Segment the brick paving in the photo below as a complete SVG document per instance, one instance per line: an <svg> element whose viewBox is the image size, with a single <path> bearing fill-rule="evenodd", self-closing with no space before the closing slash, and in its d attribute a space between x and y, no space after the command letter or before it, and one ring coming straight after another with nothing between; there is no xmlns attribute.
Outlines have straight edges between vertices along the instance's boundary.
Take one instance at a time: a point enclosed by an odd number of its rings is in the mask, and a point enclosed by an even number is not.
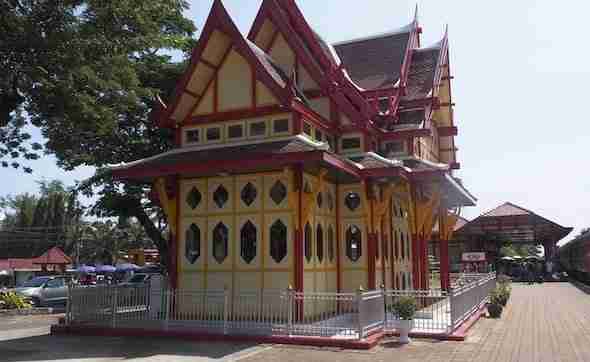
<svg viewBox="0 0 590 362"><path fill-rule="evenodd" d="M392 361L454 361L509 362L590 361L590 296L568 283L547 283L531 285L514 284L512 297L500 320L482 319L474 326L465 342L445 342L415 339L411 345L400 346L395 338L385 341L371 351L346 351L327 349L284 346L275 346L241 360L246 362L265 361L297 362L304 361Z"/></svg>

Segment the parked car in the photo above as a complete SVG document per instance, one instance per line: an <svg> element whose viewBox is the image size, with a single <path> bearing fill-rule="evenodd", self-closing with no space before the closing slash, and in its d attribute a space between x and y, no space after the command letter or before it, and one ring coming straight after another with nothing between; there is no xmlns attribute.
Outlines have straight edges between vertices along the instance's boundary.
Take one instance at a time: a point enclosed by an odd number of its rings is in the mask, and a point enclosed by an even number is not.
<svg viewBox="0 0 590 362"><path fill-rule="evenodd" d="M135 273L129 279L125 281L120 284L122 286L139 286L147 284L153 274L141 273Z"/></svg>
<svg viewBox="0 0 590 362"><path fill-rule="evenodd" d="M15 292L31 300L32 304L36 306L65 305L68 297L67 278L64 276L43 276L41 277L36 277L15 288Z"/></svg>

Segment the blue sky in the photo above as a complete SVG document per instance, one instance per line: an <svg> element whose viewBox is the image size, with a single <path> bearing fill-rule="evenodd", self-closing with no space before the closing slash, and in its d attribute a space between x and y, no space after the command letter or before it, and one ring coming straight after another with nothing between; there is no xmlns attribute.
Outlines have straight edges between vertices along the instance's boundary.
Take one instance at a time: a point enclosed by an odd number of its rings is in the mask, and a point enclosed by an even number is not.
<svg viewBox="0 0 590 362"><path fill-rule="evenodd" d="M452 73L455 77L452 90L455 106L455 120L460 132L457 141L462 169L458 174L479 200L478 206L464 210L464 215L471 218L506 201L511 201L567 226L574 226L577 230L590 224L590 178L587 170L590 127L583 108L590 79L590 68L587 64L588 52L585 48L586 18L590 8L585 2L575 0L549 1L458 1L425 0L418 2L421 25L424 29L423 45L434 43L442 36L445 24L449 24ZM326 40L334 42L391 30L410 22L416 2L404 0L368 0L363 2L335 0L298 0L298 4L309 21ZM43 178L58 178L70 183L90 175L92 171L87 168L68 173L59 170L50 156L34 164L35 174L30 178L12 170L0 169L0 194L36 191L35 179ZM248 31L260 4L260 0L225 0L224 4L242 31ZM193 0L188 14L201 29L213 0Z"/></svg>

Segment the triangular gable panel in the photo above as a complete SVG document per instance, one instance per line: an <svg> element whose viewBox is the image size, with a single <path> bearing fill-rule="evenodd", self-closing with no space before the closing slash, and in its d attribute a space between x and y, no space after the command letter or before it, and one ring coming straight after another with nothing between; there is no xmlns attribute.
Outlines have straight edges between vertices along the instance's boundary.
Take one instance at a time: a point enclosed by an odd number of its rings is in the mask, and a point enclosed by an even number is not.
<svg viewBox="0 0 590 362"><path fill-rule="evenodd" d="M276 34L276 28L271 21L267 19L263 23L254 41L254 43L258 45L261 49L268 50Z"/></svg>
<svg viewBox="0 0 590 362"><path fill-rule="evenodd" d="M193 113L193 117L194 116L209 114L214 112L214 86L210 85L203 97L199 102L197 108Z"/></svg>
<svg viewBox="0 0 590 362"><path fill-rule="evenodd" d="M277 99L263 83L259 82L257 82L256 87L256 94L257 106L261 106L274 105L280 103Z"/></svg>
<svg viewBox="0 0 590 362"><path fill-rule="evenodd" d="M280 33L268 51L268 53L276 63L280 66L283 71L287 76L291 76L295 65L295 53L287 43L283 36Z"/></svg>
<svg viewBox="0 0 590 362"><path fill-rule="evenodd" d="M178 83L169 107L158 114L158 121L161 126L170 127L183 122L194 114L202 112L200 103L205 102L204 108L208 109L209 88L213 84L215 75L221 68L229 50L233 48L242 56L243 62L234 59L229 62L243 63L237 68L244 69L243 65L244 61L249 68L247 73L240 75L240 80L247 75L249 87L236 87L236 81L232 82L234 88L246 88L250 94L248 98L249 104L245 103L245 90L239 90L232 104L228 101L229 95L220 101L220 108L227 109L237 106L251 106L252 69L255 70L257 79L264 83L267 88L275 98L286 101L288 97L288 92L283 81L270 64L271 60L267 56L246 40L236 27L220 0L214 0L214 3L200 38L191 56L191 62L186 72ZM231 86L223 84L224 89L228 90Z"/></svg>
<svg viewBox="0 0 590 362"><path fill-rule="evenodd" d="M252 106L252 79L251 68L248 62L236 51L232 50L223 64L218 73L218 87L219 111L226 111L234 109L248 108Z"/></svg>

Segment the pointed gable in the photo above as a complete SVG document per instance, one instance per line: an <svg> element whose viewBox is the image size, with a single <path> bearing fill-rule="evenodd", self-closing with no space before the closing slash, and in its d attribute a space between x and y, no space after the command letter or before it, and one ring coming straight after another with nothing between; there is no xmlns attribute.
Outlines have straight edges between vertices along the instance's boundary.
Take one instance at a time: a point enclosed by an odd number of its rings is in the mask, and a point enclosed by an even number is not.
<svg viewBox="0 0 590 362"><path fill-rule="evenodd" d="M289 97L290 91L287 86L287 79L268 55L243 37L219 0L215 0L198 42L192 53L189 67L177 85L170 107L159 113L159 125L171 127L175 124L181 124L191 116L237 108L248 108L252 106L253 90L261 88L266 102L273 100L285 104Z"/></svg>

